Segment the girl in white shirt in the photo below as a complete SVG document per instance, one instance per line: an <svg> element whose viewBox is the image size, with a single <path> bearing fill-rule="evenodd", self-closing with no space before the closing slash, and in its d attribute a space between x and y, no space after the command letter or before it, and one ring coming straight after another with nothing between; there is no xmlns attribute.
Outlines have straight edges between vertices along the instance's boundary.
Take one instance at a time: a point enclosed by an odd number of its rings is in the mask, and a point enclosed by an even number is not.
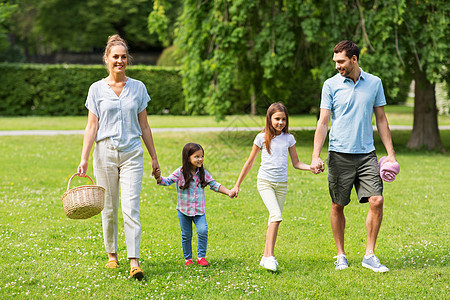
<svg viewBox="0 0 450 300"><path fill-rule="evenodd" d="M257 178L257 188L265 205L269 211L269 217L264 254L259 265L271 271L276 271L278 264L274 256L274 248L277 236L279 225L282 220L282 212L287 191L288 156L290 156L294 168L307 171L310 171L310 166L300 161L299 160L295 146L296 140L288 131L288 115L286 107L281 103L274 103L267 109L265 129L256 136L250 155L243 167L235 186L232 190L237 197L239 188L245 177L251 169L258 154L261 150L261 163Z"/></svg>

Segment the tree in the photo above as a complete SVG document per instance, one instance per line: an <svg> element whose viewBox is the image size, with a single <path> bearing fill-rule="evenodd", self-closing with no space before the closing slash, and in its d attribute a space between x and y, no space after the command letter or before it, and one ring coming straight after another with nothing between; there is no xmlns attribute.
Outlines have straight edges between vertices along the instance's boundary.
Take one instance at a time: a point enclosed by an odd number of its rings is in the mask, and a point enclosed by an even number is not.
<svg viewBox="0 0 450 300"><path fill-rule="evenodd" d="M152 8L152 0L81 0L77 1L65 0L48 0L44 1L26 0L11 0L11 3L16 3L18 8L14 16L15 22L11 25L9 34L15 38L16 42L24 48L27 56L33 54L48 54L59 51L66 51L81 52L104 48L107 36L118 33L127 40L132 50L142 50L147 49L151 46L161 47L156 35L150 35L147 29L147 18Z"/></svg>
<svg viewBox="0 0 450 300"><path fill-rule="evenodd" d="M444 0L413 1L409 0L377 1L356 0L343 2L337 1L330 1L331 5L323 5L318 8L322 13L321 31L329 31L324 35L332 50L332 45L343 39L350 39L356 42L361 48L361 64L365 70L374 73L382 78L390 96L397 94L403 78L415 79L415 101L413 130L408 144L409 148L418 149L424 147L428 149L441 149L442 145L438 130L435 88L435 82L445 80L446 69L450 64L450 29L449 25L450 3ZM322 73L329 75L329 70Z"/></svg>
<svg viewBox="0 0 450 300"><path fill-rule="evenodd" d="M177 18L181 15L183 7L183 0L154 0L153 9L148 17L148 24L147 24L150 34L156 34L164 47L168 47L173 44L175 37L176 29L178 25L177 22Z"/></svg>
<svg viewBox="0 0 450 300"><path fill-rule="evenodd" d="M311 75L310 70L320 49L316 48L310 28L315 26L315 20L309 20L309 15L315 12L311 10L313 1L305 1L298 3L291 1L271 1L265 0L253 1L235 0L200 1L189 0L184 1L183 12L179 18L175 36L175 43L185 54L182 67L184 92L187 100L187 111L195 113L205 112L221 117L226 113L231 104L229 99L233 97L252 99L253 112L256 112L257 101L267 99L295 103L295 107L301 107L302 102L297 99L317 99L318 94L306 93L304 89L316 90L320 88L318 80ZM164 0L155 2L154 12L149 16L150 29L157 32L163 32L169 23L165 15ZM264 110L268 103L264 103ZM310 104L303 106L309 108ZM302 89L304 94L300 95Z"/></svg>
<svg viewBox="0 0 450 300"><path fill-rule="evenodd" d="M436 99L434 94L435 82L442 80L449 81L448 70L450 63L449 23L450 3L444 0L388 0L384 1L370 0L319 1L307 0L300 1L264 0L253 1L235 0L198 1L186 0L175 33L175 43L186 53L182 66L184 91L188 105L188 111L199 112L204 111L221 117L231 104L228 100L231 94L241 91L243 96L254 100L260 95L298 105L310 96L319 98L320 82L336 73L331 59L333 46L342 39L351 39L361 47L360 65L366 70L382 78L388 100L397 98L407 90L407 85L413 78L416 84L414 122L413 131L408 145L411 149L424 147L431 149L442 148L437 123ZM153 22L157 32L162 32L170 22L166 19L163 0L159 0L155 7Z"/></svg>
<svg viewBox="0 0 450 300"><path fill-rule="evenodd" d="M150 45L158 44L157 37L149 34L146 28L147 17L152 8L152 1L146 0L123 0L119 1L107 0L81 0L77 1L67 0L48 0L40 2L37 23L45 41L51 44L55 47L61 47L78 51L88 49L93 46L103 48L107 36L118 33L129 42L131 48L136 49L144 49Z"/></svg>
<svg viewBox="0 0 450 300"><path fill-rule="evenodd" d="M399 25L400 36L398 44L399 53L398 58L400 60L405 57L403 64L406 70L415 80L415 101L413 130L407 146L414 149L425 147L429 149L442 149L438 126L435 89L435 83L443 79L445 68L450 66L450 3L446 1L409 1L402 7L403 21Z"/></svg>
<svg viewBox="0 0 450 300"><path fill-rule="evenodd" d="M9 45L9 43L7 37L7 31L6 24L10 18L17 6L13 5L12 5L7 2L5 3L0 3L0 51L2 51L6 49Z"/></svg>
<svg viewBox="0 0 450 300"><path fill-rule="evenodd" d="M0 3L0 61L7 61L12 58L12 59L19 60L14 54L14 50L12 45L10 41L9 32L10 25L12 21L12 17L15 11L17 11L17 5L11 4L9 2Z"/></svg>

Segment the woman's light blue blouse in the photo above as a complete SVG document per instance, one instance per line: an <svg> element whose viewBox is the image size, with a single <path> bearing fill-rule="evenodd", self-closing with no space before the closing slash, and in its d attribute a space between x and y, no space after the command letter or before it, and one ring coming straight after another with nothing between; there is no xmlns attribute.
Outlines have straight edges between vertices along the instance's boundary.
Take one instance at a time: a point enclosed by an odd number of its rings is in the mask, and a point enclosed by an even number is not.
<svg viewBox="0 0 450 300"><path fill-rule="evenodd" d="M101 79L90 86L85 106L89 109L88 110L97 116L99 124L95 141L97 142L107 138L111 138L112 143L118 150L125 151L130 151L141 145L140 137L142 134L138 119L138 114L144 110L151 99L147 92L145 85L139 81L129 77L119 97L107 83L105 79Z"/></svg>

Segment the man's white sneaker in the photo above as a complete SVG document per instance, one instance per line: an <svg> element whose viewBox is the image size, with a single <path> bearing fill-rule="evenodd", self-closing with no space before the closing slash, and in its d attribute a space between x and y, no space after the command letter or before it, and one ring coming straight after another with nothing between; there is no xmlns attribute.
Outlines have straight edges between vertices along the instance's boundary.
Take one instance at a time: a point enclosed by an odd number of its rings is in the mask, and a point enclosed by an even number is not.
<svg viewBox="0 0 450 300"><path fill-rule="evenodd" d="M365 256L362 261L362 266L370 269L374 271L375 272L388 272L389 270L385 265L381 265L380 261L379 260L375 255L372 255L367 258Z"/></svg>
<svg viewBox="0 0 450 300"><path fill-rule="evenodd" d="M336 260L335 264L335 270L340 270L348 268L348 262L345 255L342 254L340 255L333 257L338 259Z"/></svg>
<svg viewBox="0 0 450 300"><path fill-rule="evenodd" d="M278 271L277 270L277 267L278 263L275 258L274 256L266 257L263 256L260 262L260 265L266 269L270 270L274 272Z"/></svg>

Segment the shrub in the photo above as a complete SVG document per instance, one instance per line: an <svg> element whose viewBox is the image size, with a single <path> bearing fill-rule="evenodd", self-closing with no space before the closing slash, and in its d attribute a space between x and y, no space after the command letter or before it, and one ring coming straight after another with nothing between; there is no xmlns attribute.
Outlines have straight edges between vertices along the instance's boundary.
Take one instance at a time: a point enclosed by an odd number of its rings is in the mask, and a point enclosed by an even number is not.
<svg viewBox="0 0 450 300"><path fill-rule="evenodd" d="M27 64L0 64L1 68L0 79L3 83L0 88L0 116L49 115L53 116L72 115L86 115L85 102L89 87L92 83L107 76L106 67L99 65L91 65L87 66L77 65L49 65ZM182 114L184 110L184 101L182 93L181 78L178 69L146 66L129 66L126 74L143 82L146 86L152 101L148 108L148 114L163 114L167 109L173 114Z"/></svg>
<svg viewBox="0 0 450 300"><path fill-rule="evenodd" d="M180 62L183 56L183 54L181 54L179 49L174 45L164 49L157 61L157 66L162 66L166 67L171 66L180 66L181 64Z"/></svg>

